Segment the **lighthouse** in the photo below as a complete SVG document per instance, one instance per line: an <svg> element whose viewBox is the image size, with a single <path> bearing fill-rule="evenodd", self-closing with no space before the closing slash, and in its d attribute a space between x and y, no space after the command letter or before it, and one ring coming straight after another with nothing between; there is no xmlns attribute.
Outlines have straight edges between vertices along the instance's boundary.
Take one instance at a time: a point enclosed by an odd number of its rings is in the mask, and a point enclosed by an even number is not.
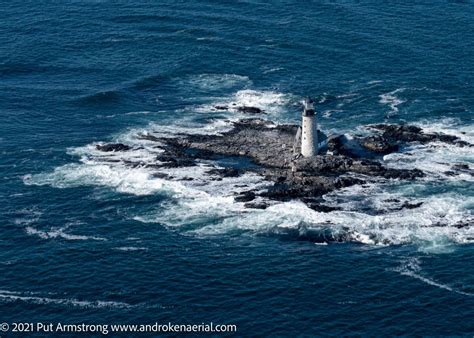
<svg viewBox="0 0 474 338"><path fill-rule="evenodd" d="M306 98L304 102L304 109L302 115L302 123L301 146L301 154L305 157L310 157L318 154L318 138L317 121L316 114L314 109L313 102L310 98Z"/></svg>

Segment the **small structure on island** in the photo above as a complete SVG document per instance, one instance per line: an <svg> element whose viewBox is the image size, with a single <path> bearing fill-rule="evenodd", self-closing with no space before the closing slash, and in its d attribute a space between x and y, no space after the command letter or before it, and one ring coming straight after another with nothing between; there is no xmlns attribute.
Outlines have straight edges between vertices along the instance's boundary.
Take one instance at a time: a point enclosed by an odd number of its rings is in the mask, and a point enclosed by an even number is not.
<svg viewBox="0 0 474 338"><path fill-rule="evenodd" d="M327 146L327 136L318 129L317 115L314 106L314 102L310 98L306 98L303 103L304 107L302 115L302 126L298 128L293 149L294 155L301 155L304 157L311 157L317 155L321 150ZM297 153L299 142L300 144L300 151Z"/></svg>
<svg viewBox="0 0 474 338"><path fill-rule="evenodd" d="M317 119L316 114L314 108L314 102L310 98L306 98L304 102L304 109L302 115L302 123L301 146L301 154L305 157L311 157L318 154L318 140L317 123Z"/></svg>

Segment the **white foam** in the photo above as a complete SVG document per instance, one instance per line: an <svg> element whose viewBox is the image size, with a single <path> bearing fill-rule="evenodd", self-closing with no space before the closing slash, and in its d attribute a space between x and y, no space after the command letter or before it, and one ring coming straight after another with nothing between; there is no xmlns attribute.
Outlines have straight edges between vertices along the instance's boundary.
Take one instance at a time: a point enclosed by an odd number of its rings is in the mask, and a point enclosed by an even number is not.
<svg viewBox="0 0 474 338"><path fill-rule="evenodd" d="M124 115L147 115L152 114L155 112L147 111L136 111L132 112L129 112Z"/></svg>
<svg viewBox="0 0 474 338"><path fill-rule="evenodd" d="M400 88L393 91L379 95L380 100L378 101L382 104L387 105L390 107L390 111L389 116L391 115L395 115L399 110L398 106L406 102L398 97L397 96L396 94L402 92L406 90L406 88Z"/></svg>
<svg viewBox="0 0 474 338"><path fill-rule="evenodd" d="M273 67L275 68L270 68L263 71L263 74L271 73L276 72L282 70L284 70L284 68L280 67Z"/></svg>
<svg viewBox="0 0 474 338"><path fill-rule="evenodd" d="M118 192L139 195L148 195L158 193L171 196L186 196L199 194L200 193L187 188L183 184L173 181L169 181L159 178L154 178L151 171L145 168L131 168L119 163L115 164L102 164L95 161L88 161L81 164L68 164L57 168L51 173L45 173L34 175L24 177L24 183L28 185L50 185L57 188L71 188L81 186L104 186L112 188Z"/></svg>
<svg viewBox="0 0 474 338"><path fill-rule="evenodd" d="M218 37L217 37L200 37L195 39L198 41L218 41L222 39Z"/></svg>
<svg viewBox="0 0 474 338"><path fill-rule="evenodd" d="M474 125L470 124L462 123L460 120L452 118L443 118L438 120L422 120L418 122L412 123L422 128L424 132L431 133L442 133L456 136L462 140L470 143L474 145Z"/></svg>
<svg viewBox="0 0 474 338"><path fill-rule="evenodd" d="M34 223L38 221L42 215L42 212L38 210L34 209L22 209L18 211L18 212L24 215L23 217L15 218L14 223L18 225L29 225Z"/></svg>
<svg viewBox="0 0 474 338"><path fill-rule="evenodd" d="M285 94L272 91L241 90L236 93L234 97L234 101L230 104L235 103L239 106L248 106L257 107L271 112L274 111L280 111L283 107L289 103L290 97Z"/></svg>
<svg viewBox="0 0 474 338"><path fill-rule="evenodd" d="M60 238L68 240L89 240L104 241L107 239L100 237L90 236L76 235L65 233L64 230L68 227L60 228L53 228L48 231L42 231L30 226L29 226L24 229L28 235L32 235L40 237L42 239L53 239Z"/></svg>
<svg viewBox="0 0 474 338"><path fill-rule="evenodd" d="M469 226L459 229L454 226L466 220L469 215L468 206L473 203L472 199L461 204L455 194L447 194L439 196L431 196L421 200L423 205L414 209L389 209L382 213L370 214L359 211L364 204L371 203L366 199L360 199L352 202L349 195L346 202L341 202L337 205L348 209L326 213L315 212L301 202L294 201L276 204L269 207L265 210L258 210L238 208L231 200L206 201L204 205L190 201L177 205L175 209L171 208L157 221L166 223L166 219L173 219L173 226L184 226L197 219L197 224L206 223L202 220L220 220L191 230L192 233L202 236L219 235L237 230L248 231L255 233L270 233L278 229L291 229L331 235L332 237L372 245L401 244L417 244L421 246L436 245L445 247L452 243L470 243L474 241L474 229ZM399 196L388 193L381 190L378 196L374 196L373 192L366 194L374 200L378 198L381 205L390 197ZM361 187L354 187L351 195L364 194ZM178 212L187 216L176 217ZM329 202L330 197L326 196Z"/></svg>
<svg viewBox="0 0 474 338"><path fill-rule="evenodd" d="M6 302L21 301L32 304L44 305L45 304L51 304L84 308L130 308L134 306L126 303L121 302L107 301L98 301L80 300L69 298L56 298L35 296L30 293L26 293L14 292L4 290L0 290L0 300Z"/></svg>
<svg viewBox="0 0 474 338"><path fill-rule="evenodd" d="M123 246L125 247L120 247L114 248L115 250L124 251L144 251L149 250L145 247L141 247L127 246Z"/></svg>
<svg viewBox="0 0 474 338"><path fill-rule="evenodd" d="M452 171L452 166L459 163L471 165L471 169L474 162L474 152L472 147L463 147L442 142L431 142L427 144L412 144L408 145L401 151L384 156L384 160L386 165L393 168L406 169L412 169L417 168L423 171L429 175L428 180L435 178L447 181L465 181L474 182L474 177L468 173L460 171L453 176L445 173ZM424 132L429 133L442 133L456 136L463 141L474 144L474 125L459 125L457 120L449 119L442 119L444 120L432 122L423 121L413 124L422 127Z"/></svg>
<svg viewBox="0 0 474 338"><path fill-rule="evenodd" d="M401 263L400 267L394 270L394 271L398 272L402 275L411 277L421 281L429 285L452 292L467 296L474 296L474 293L466 292L452 287L447 284L441 283L431 278L422 275L421 270L420 262L419 258L409 258Z"/></svg>
<svg viewBox="0 0 474 338"><path fill-rule="evenodd" d="M184 80L186 84L202 90L211 91L215 90L228 89L238 87L246 87L251 85L252 81L246 76L239 75L235 74L199 74L201 75L192 76Z"/></svg>
<svg viewBox="0 0 474 338"><path fill-rule="evenodd" d="M240 114L237 107L243 107L243 106L260 108L268 114L272 114L276 119L284 113L292 99L292 95L271 91L262 91L247 89L237 91L233 96L222 98L212 103L195 107L195 111L203 113L216 112L215 106L224 106L229 107L227 115L239 118L240 117L247 117L250 115ZM226 111L219 111L221 113L225 115Z"/></svg>
<svg viewBox="0 0 474 338"><path fill-rule="evenodd" d="M152 123L145 129L140 130L143 133L151 133L156 136L161 137L175 137L181 134L196 135L218 135L228 131L233 128L232 122L238 120L235 118L233 119L219 119L207 121L204 123L200 123L182 119L177 121L172 125L165 125L156 123ZM156 143L154 143L155 147Z"/></svg>

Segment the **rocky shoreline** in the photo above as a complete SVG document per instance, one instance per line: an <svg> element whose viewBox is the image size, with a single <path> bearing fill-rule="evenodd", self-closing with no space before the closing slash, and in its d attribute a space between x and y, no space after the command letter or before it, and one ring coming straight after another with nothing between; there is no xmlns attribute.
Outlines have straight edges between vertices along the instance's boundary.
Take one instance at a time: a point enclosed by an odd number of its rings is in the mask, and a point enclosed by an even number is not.
<svg viewBox="0 0 474 338"><path fill-rule="evenodd" d="M156 164L148 165L158 168L174 168L195 166L199 160L212 160L219 156L236 157L249 160L254 165L247 167L243 166L239 168L229 167L210 169L207 173L213 181L226 177L237 177L248 171L255 172L265 177L271 184L263 191L244 191L235 195L234 199L248 208L265 209L269 200L284 201L299 199L315 210L326 213L336 208L321 204L320 197L329 192L345 187L364 184L371 180L384 179L415 180L426 175L419 169L395 169L385 167L381 161L382 156L397 151L405 144L415 142L423 143L434 142L442 142L462 147L474 146L452 135L433 133L425 133L421 128L410 125L381 124L365 126L375 134L364 137L348 137L344 135L329 136L327 150L312 158L304 158L295 154L293 148L294 138L298 127L294 125L278 125L263 119L252 118L234 122L233 130L217 135L176 135L172 137L159 137L149 134L139 135L141 139L157 142L164 151L156 159ZM104 152L115 151L128 151L131 146L120 144L97 144L97 149ZM469 166L458 164L453 166L451 175L461 172L474 175ZM422 203L409 204L405 203L400 208L418 208ZM141 165L130 161L129 165ZM167 176L158 172L158 176Z"/></svg>

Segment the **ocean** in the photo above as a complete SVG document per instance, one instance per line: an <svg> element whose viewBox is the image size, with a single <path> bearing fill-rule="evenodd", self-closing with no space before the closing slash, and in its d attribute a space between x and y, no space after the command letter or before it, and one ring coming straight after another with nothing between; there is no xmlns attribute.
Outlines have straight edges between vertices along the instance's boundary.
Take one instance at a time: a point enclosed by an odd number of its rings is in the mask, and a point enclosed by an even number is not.
<svg viewBox="0 0 474 338"><path fill-rule="evenodd" d="M469 0L396 1L348 0L290 1L174 1L144 2L80 1L11 1L0 4L0 176L2 180L0 191L0 322L12 323L129 324L236 324L238 336L378 336L383 335L472 336L474 332L474 229L473 148L439 143L411 144L383 159L384 165L394 168L420 168L427 176L413 181L391 180L346 188L324 195L325 201L342 209L318 213L299 201L279 202L264 210L246 209L232 197L242 186L257 188L269 183L255 173L209 181L206 170L237 160L203 161L198 167L161 169L162 176L149 166L163 149L138 135L218 134L229 130L244 114L213 109L215 105L235 103L265 109L265 118L278 123L301 123L301 102L306 95L315 99L320 128L327 133L366 134L366 123L410 123L427 131L447 133L474 144L474 3ZM117 141L134 147L130 152L101 153L95 145ZM390 204L395 200L422 203L419 208L398 210ZM453 176L446 174L454 164L467 164L472 172ZM312 241L315 235L329 241ZM143 165L127 166L131 160Z"/></svg>

